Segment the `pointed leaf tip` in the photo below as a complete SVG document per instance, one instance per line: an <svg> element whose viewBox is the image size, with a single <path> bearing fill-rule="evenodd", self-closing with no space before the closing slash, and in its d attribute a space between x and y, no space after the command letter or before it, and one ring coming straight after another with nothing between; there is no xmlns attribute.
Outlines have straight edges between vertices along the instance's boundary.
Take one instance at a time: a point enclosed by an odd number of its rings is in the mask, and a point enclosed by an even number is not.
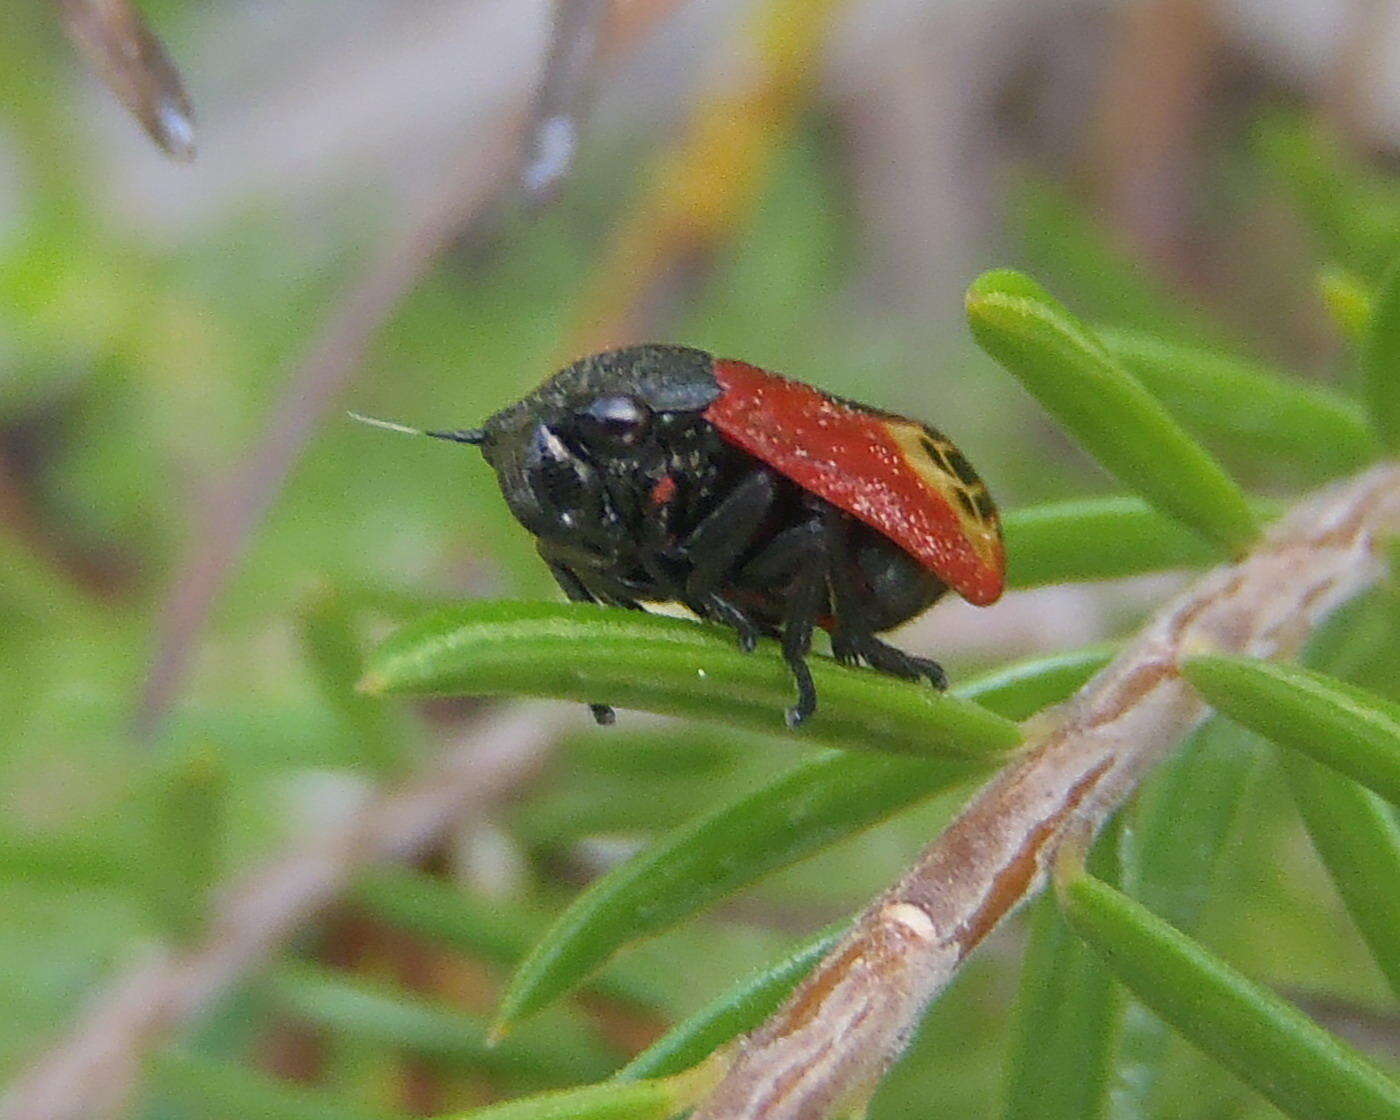
<svg viewBox="0 0 1400 1120"><path fill-rule="evenodd" d="M987 272L971 284L966 298L970 328L981 347L1010 371L1105 469L1163 511L1180 521L1229 556L1239 556L1249 549L1260 533L1258 522L1238 486L1203 448L1191 439L1148 390L1113 359L1091 329L1080 321L1031 278L1011 270Z"/></svg>
<svg viewBox="0 0 1400 1120"><path fill-rule="evenodd" d="M1121 982L1147 1007L1175 1028L1183 1037L1260 1092L1285 1114L1305 1120L1377 1120L1381 1117L1400 1117L1400 1087L1373 1063L1342 1040L1322 1029L1289 1003L1246 977L1136 902L1091 874L1080 873L1057 885L1057 897L1070 927L1096 950Z"/></svg>
<svg viewBox="0 0 1400 1120"><path fill-rule="evenodd" d="M1393 803L1400 804L1400 705L1331 677L1298 667L1245 658L1214 655L1192 657L1183 666L1183 674L1218 711L1286 749L1302 753L1370 788Z"/></svg>

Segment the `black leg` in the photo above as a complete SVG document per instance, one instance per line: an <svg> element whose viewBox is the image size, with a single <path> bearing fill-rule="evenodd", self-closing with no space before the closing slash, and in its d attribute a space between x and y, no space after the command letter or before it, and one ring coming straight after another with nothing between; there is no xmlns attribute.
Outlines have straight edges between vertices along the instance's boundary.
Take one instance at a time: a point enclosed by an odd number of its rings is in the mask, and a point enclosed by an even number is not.
<svg viewBox="0 0 1400 1120"><path fill-rule="evenodd" d="M939 691L947 689L947 676L938 662L908 654L878 639L865 619L859 598L851 584L851 561L846 547L847 530L840 512L829 508L824 514L827 544L831 557L828 567L834 618L832 641L833 656L843 664L865 663L876 670L911 681L925 679Z"/></svg>
<svg viewBox="0 0 1400 1120"><path fill-rule="evenodd" d="M546 563L559 586L571 601L593 603L598 601L571 569L546 557ZM608 705L590 703L589 707L595 721L600 727L614 724L616 720L615 710ZM637 609L636 604L630 604Z"/></svg>
<svg viewBox="0 0 1400 1120"><path fill-rule="evenodd" d="M797 704L786 712L786 721L789 727L797 728L815 712L817 705L817 693L805 658L810 651L814 625L826 602L827 576L822 563L814 563L799 575L788 600L782 632L782 652L797 685Z"/></svg>
<svg viewBox="0 0 1400 1120"><path fill-rule="evenodd" d="M788 579L801 567L812 562L813 557L821 555L824 550L825 529L821 521L813 519L778 533L760 553L751 559L740 572L736 582L745 587L767 589Z"/></svg>
<svg viewBox="0 0 1400 1120"><path fill-rule="evenodd" d="M941 691L946 689L948 684L945 671L937 662L908 654L870 635L866 635L857 640L855 647L857 657L876 670L911 681L926 679L935 688Z"/></svg>
<svg viewBox="0 0 1400 1120"><path fill-rule="evenodd" d="M772 476L767 471L756 471L733 489L687 536L680 544L681 549L694 565L685 585L687 600L703 601L710 593L731 580L738 559L749 545L768 513L776 493Z"/></svg>

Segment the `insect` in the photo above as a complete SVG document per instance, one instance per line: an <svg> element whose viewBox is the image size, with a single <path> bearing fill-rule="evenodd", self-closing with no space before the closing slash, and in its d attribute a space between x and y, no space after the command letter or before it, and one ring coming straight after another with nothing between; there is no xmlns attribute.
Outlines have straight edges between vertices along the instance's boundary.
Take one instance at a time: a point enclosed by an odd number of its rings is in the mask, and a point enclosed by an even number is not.
<svg viewBox="0 0 1400 1120"><path fill-rule="evenodd" d="M673 345L637 345L587 357L564 368L524 399L492 416L478 429L426 432L371 419L379 426L480 446L513 515L536 539L540 554L568 599L638 609L649 603L679 602L701 618L733 628L745 652L765 636L777 638L796 685L796 703L786 713L788 726L797 727L817 709L817 695L807 661L815 626L828 630L836 659L945 688L945 675L938 663L902 652L876 636L929 608L950 587L974 605L992 604L1003 590L1004 555L998 516L987 489L957 448L936 430L910 419L840 398L744 363ZM598 723L613 722L609 706L593 704Z"/></svg>

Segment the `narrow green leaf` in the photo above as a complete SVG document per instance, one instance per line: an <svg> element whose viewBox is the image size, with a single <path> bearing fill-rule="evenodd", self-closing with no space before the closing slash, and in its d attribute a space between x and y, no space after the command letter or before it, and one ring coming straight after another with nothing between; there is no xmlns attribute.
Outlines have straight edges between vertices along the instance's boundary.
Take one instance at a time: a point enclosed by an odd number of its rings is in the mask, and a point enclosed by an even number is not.
<svg viewBox="0 0 1400 1120"><path fill-rule="evenodd" d="M985 350L1007 367L1112 475L1230 555L1241 555L1258 536L1259 527L1241 491L1215 461L1179 427L1157 400L1136 379L1113 360L1093 334L1029 277L1007 270L984 274L968 288L967 307L973 333Z"/></svg>
<svg viewBox="0 0 1400 1120"><path fill-rule="evenodd" d="M1361 358L1368 408L1381 442L1390 453L1400 452L1400 261L1396 261L1387 271L1376 294L1369 326L1363 345Z"/></svg>
<svg viewBox="0 0 1400 1120"><path fill-rule="evenodd" d="M1220 717L1205 724L1151 776L1126 814L1119 848L1121 889L1169 923L1189 935L1198 927L1215 886L1229 834L1234 828L1264 756L1262 743L1251 733ZM1113 1120L1146 1120L1159 1114L1153 1099L1169 1052L1170 1028L1133 1001L1125 1009L1117 1042L1111 1094Z"/></svg>
<svg viewBox="0 0 1400 1120"><path fill-rule="evenodd" d="M261 1120L385 1120L397 1114L378 1112L360 1107L322 1090L288 1084L244 1066L175 1051L158 1052L149 1063L149 1086L158 1097L179 1103L184 1115L226 1120L233 1116Z"/></svg>
<svg viewBox="0 0 1400 1120"><path fill-rule="evenodd" d="M716 776L730 772L746 753L747 737L713 727L676 727L659 737L654 728L631 730L614 726L580 731L570 736L567 761L572 772L634 778L673 776L697 777Z"/></svg>
<svg viewBox="0 0 1400 1120"><path fill-rule="evenodd" d="M615 1081L521 1099L456 1115L455 1120L668 1120L692 1105L702 1089L693 1075L656 1080Z"/></svg>
<svg viewBox="0 0 1400 1120"><path fill-rule="evenodd" d="M1184 675L1216 709L1281 746L1302 753L1358 781L1396 804L1400 804L1400 706L1336 679L1297 667L1238 657L1200 656L1189 659L1183 667Z"/></svg>
<svg viewBox="0 0 1400 1120"><path fill-rule="evenodd" d="M1318 285L1324 304L1347 340L1353 343L1364 343L1369 331L1373 311L1374 293L1370 286L1354 274L1340 267L1330 266L1322 270L1318 277Z"/></svg>
<svg viewBox="0 0 1400 1120"><path fill-rule="evenodd" d="M1180 523L1133 496L1112 496L1051 502L1008 512L1003 523L1008 563L1007 577L1010 587L1032 587L1076 581L1112 579L1171 569L1204 566L1218 559L1218 554Z"/></svg>
<svg viewBox="0 0 1400 1120"><path fill-rule="evenodd" d="M1022 721L1046 707L1061 701L1076 691L1111 660L1115 649L1108 645L1096 645L1016 662L981 674L955 688L960 694L976 699L979 704L1007 718Z"/></svg>
<svg viewBox="0 0 1400 1120"><path fill-rule="evenodd" d="M1392 808L1364 787L1302 755L1286 753L1282 761L1289 784L1312 841L1327 868L1351 916L1394 993L1400 997L1400 827Z"/></svg>
<svg viewBox="0 0 1400 1120"><path fill-rule="evenodd" d="M1072 929L1103 955L1115 975L1146 1005L1172 1025L1182 1036L1254 1087L1284 1113L1309 1120L1381 1120L1400 1117L1400 1087L1348 1045L1324 1031L1286 1001L1250 981L1196 943L1102 881L1083 873L1058 885L1062 909Z"/></svg>
<svg viewBox="0 0 1400 1120"><path fill-rule="evenodd" d="M796 732L786 732L783 712L792 702L793 685L774 643L764 642L754 654L743 654L732 637L717 627L644 613L579 604L485 602L439 611L400 630L373 655L362 689L375 694L524 694L612 704L785 735L809 744L927 756L983 757L1001 755L1020 741L1016 725L971 702L875 672L841 666L826 658L814 657L810 663L820 698L819 711Z"/></svg>
<svg viewBox="0 0 1400 1120"><path fill-rule="evenodd" d="M817 937L780 962L750 977L672 1029L635 1058L616 1075L620 1081L667 1076L695 1066L727 1042L757 1026L779 1007L796 986L841 937L841 930L835 930Z"/></svg>
<svg viewBox="0 0 1400 1120"><path fill-rule="evenodd" d="M535 1083L566 1084L600 1079L615 1067L617 1054L599 1043L593 1031L561 1014L498 1045L489 1045L483 1020L446 1005L381 985L347 978L336 973L303 965L283 969L268 982L268 994L287 1012L341 1034L473 1070L526 1075Z"/></svg>
<svg viewBox="0 0 1400 1120"><path fill-rule="evenodd" d="M1314 846L1330 874L1351 917L1392 988L1400 995L1400 900L1394 886L1400 882L1400 824L1390 806L1348 777L1288 750L1282 756L1284 774ZM1362 683L1393 704L1400 688L1400 595L1387 585L1353 601L1334 614L1305 649L1304 658L1309 665L1346 679L1350 688Z"/></svg>
<svg viewBox="0 0 1400 1120"><path fill-rule="evenodd" d="M1112 1043L1122 1000L1100 958L1071 933L1051 899L1043 898L1035 904L1016 1009L1004 1120L1088 1120L1102 1115L1108 1090Z"/></svg>
<svg viewBox="0 0 1400 1120"><path fill-rule="evenodd" d="M1358 468L1377 456L1376 440L1359 405L1336 393L1303 383L1261 365L1210 350L1174 344L1140 332L1102 328L1095 332L1110 356L1136 377L1185 427L1233 452L1246 450L1269 459L1284 459L1322 474L1337 474Z"/></svg>
<svg viewBox="0 0 1400 1120"><path fill-rule="evenodd" d="M606 874L579 895L521 965L502 1000L498 1022L504 1030L571 989L625 944L668 928L736 890L987 770L971 760L935 759L918 760L832 752L802 762L748 794L719 807L671 833L637 857ZM1024 710L1033 695L1038 701L1051 694L1029 669L1014 673L1001 672L957 689L992 706ZM1060 657L1041 662L1049 676L1068 694L1103 663L1099 657L1087 657L1070 669Z"/></svg>
<svg viewBox="0 0 1400 1120"><path fill-rule="evenodd" d="M344 597L326 586L312 595L301 611L300 630L307 661L325 697L342 716L355 735L361 762L374 773L391 774L399 771L407 754L406 729L399 720L399 713L357 691L356 684L363 672L364 659L360 640L352 624L350 609Z"/></svg>
<svg viewBox="0 0 1400 1120"><path fill-rule="evenodd" d="M503 1030L540 1009L577 984L624 944L659 932L773 871L788 865L986 770L964 760L912 760L830 753L803 762L749 794L692 821L592 884L573 902L519 968L503 998L497 1022Z"/></svg>

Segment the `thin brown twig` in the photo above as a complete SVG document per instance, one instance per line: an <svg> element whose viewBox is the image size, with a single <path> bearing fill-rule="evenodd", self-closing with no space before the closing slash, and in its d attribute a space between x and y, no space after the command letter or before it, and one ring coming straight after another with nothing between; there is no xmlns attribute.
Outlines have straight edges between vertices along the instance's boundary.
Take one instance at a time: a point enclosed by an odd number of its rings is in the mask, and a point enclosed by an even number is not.
<svg viewBox="0 0 1400 1120"><path fill-rule="evenodd" d="M611 8L608 0L556 0L549 49L536 103L527 132L526 155L522 171L522 185L530 202L543 203L552 197L572 167L580 142L582 119L587 109L604 35L604 25Z"/></svg>
<svg viewBox="0 0 1400 1120"><path fill-rule="evenodd" d="M195 158L194 112L178 71L162 44L130 0L54 0L68 36L113 93L163 151L178 161L187 162Z"/></svg>
<svg viewBox="0 0 1400 1120"><path fill-rule="evenodd" d="M143 1061L181 1027L193 1021L264 961L319 909L339 896L357 870L377 860L406 858L424 850L464 816L482 812L534 775L550 746L575 714L562 707L520 706L502 711L467 731L475 747L449 751L396 790L375 797L338 827L317 831L286 854L219 892L202 942L179 954L159 953L129 968L96 997L71 1032L31 1067L0 1100L0 1120L90 1120L117 1112L138 1081Z"/></svg>
<svg viewBox="0 0 1400 1120"><path fill-rule="evenodd" d="M908 1041L927 1007L996 924L1042 887L1056 853L1065 843L1085 844L1150 771L1208 712L1177 671L1180 659L1201 648L1261 657L1290 655L1326 613L1376 579L1381 538L1400 530L1400 465L1387 464L1310 499L1292 513L1243 561L1214 570L1158 612L1127 649L1068 702L1030 722L1024 754L979 793L897 884L873 903L852 930L776 1014L739 1046L723 1080L694 1114L693 1120L825 1120L864 1102Z"/></svg>

